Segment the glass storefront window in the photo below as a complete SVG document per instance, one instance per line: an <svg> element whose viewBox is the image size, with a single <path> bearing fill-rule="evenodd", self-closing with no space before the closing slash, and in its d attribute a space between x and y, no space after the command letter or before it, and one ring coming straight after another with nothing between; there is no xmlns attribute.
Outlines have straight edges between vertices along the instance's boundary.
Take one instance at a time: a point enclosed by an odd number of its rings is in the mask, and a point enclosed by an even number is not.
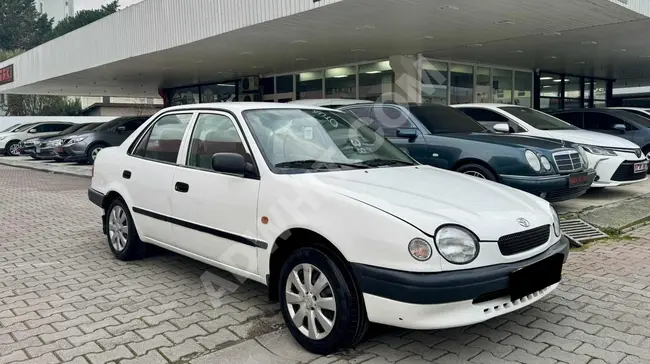
<svg viewBox="0 0 650 364"><path fill-rule="evenodd" d="M606 99L606 92L607 82L604 80L595 79L597 80L594 80L594 100L603 101L603 104Z"/></svg>
<svg viewBox="0 0 650 364"><path fill-rule="evenodd" d="M297 77L296 83L297 93L297 99L318 99L323 98L323 71L314 71L312 72L308 72L300 73Z"/></svg>
<svg viewBox="0 0 650 364"><path fill-rule="evenodd" d="M287 93L293 93L294 89L293 79L293 75L286 75L282 76L277 76L276 79L276 93L280 94Z"/></svg>
<svg viewBox="0 0 650 364"><path fill-rule="evenodd" d="M182 88L171 90L169 94L169 100L170 106L173 106L199 103L199 87L190 87L188 88Z"/></svg>
<svg viewBox="0 0 650 364"><path fill-rule="evenodd" d="M580 99L581 91L580 78L578 77L564 76L564 97L568 99Z"/></svg>
<svg viewBox="0 0 650 364"><path fill-rule="evenodd" d="M473 99L474 76L473 71L474 66L452 64L450 70L450 80L451 78L450 87L450 100L449 104L455 104L472 103Z"/></svg>
<svg viewBox="0 0 650 364"><path fill-rule="evenodd" d="M493 69L493 82L492 86L493 102L497 103L508 104L512 104L513 90L513 86L512 81L513 71L511 70Z"/></svg>
<svg viewBox="0 0 650 364"><path fill-rule="evenodd" d="M554 97L545 97L547 98L542 97L541 99L540 97L540 110L543 111L552 111L559 110L560 108L560 98Z"/></svg>
<svg viewBox="0 0 650 364"><path fill-rule="evenodd" d="M447 105L448 72L448 64L445 62L441 62L429 61L425 59L422 65L421 83L422 103L431 103Z"/></svg>
<svg viewBox="0 0 650 364"><path fill-rule="evenodd" d="M584 93L585 103L588 103L588 101L591 97L591 89L593 81L593 80L589 78L585 78L584 89Z"/></svg>
<svg viewBox="0 0 650 364"><path fill-rule="evenodd" d="M540 85L541 89L540 94L541 97L560 97L561 77L558 75L541 73L540 76Z"/></svg>
<svg viewBox="0 0 650 364"><path fill-rule="evenodd" d="M217 84L211 85L201 86L200 89L201 94L200 101L201 103L222 102L227 102L236 101L236 85L235 81L230 83Z"/></svg>
<svg viewBox="0 0 650 364"><path fill-rule="evenodd" d="M341 67L329 69L325 71L325 98L345 98L356 99L356 66L352 66L350 67Z"/></svg>
<svg viewBox="0 0 650 364"><path fill-rule="evenodd" d="M260 81L260 90L262 95L271 95L275 94L274 77L270 77L266 78L261 78Z"/></svg>
<svg viewBox="0 0 650 364"><path fill-rule="evenodd" d="M486 67L476 67L476 87L475 91L476 95L476 103L489 103L491 99L490 98L490 89L491 91L490 82L490 75L491 69Z"/></svg>
<svg viewBox="0 0 650 364"><path fill-rule="evenodd" d="M526 107L532 107L533 87L532 73L528 72L515 71L515 85L514 104Z"/></svg>
<svg viewBox="0 0 650 364"><path fill-rule="evenodd" d="M368 64L359 65L359 99L375 101L385 101L393 99L392 91L393 81L393 72L391 67L389 61L382 61Z"/></svg>

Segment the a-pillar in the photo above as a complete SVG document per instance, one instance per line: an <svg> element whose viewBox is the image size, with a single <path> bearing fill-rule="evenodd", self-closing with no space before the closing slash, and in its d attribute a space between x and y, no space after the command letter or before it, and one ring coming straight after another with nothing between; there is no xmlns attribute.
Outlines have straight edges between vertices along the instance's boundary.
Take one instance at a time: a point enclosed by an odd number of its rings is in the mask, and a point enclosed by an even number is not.
<svg viewBox="0 0 650 364"><path fill-rule="evenodd" d="M390 65L394 73L394 78L393 91L394 95L393 100L399 103L414 103L421 102L421 92L418 57L417 56L403 55L397 55L389 57Z"/></svg>

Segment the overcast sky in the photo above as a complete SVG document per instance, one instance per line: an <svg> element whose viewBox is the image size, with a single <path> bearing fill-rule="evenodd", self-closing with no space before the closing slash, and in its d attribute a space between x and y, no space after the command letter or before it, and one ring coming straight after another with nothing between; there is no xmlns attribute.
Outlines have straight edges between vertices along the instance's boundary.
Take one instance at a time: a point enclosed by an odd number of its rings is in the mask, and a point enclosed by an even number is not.
<svg viewBox="0 0 650 364"><path fill-rule="evenodd" d="M92 9L96 9L112 1L110 0L74 0L74 9L75 11ZM121 8L131 5L138 2L143 0L119 0L119 4L121 5Z"/></svg>

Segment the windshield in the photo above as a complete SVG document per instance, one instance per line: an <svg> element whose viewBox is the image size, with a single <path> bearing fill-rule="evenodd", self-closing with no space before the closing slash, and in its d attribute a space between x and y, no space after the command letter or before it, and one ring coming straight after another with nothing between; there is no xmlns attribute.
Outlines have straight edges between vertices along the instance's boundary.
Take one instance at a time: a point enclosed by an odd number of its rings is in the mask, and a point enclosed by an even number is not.
<svg viewBox="0 0 650 364"><path fill-rule="evenodd" d="M83 127L77 130L77 133L81 133L95 130L99 128L101 126L105 124L103 123L89 123L91 124L87 124Z"/></svg>
<svg viewBox="0 0 650 364"><path fill-rule="evenodd" d="M60 132L58 135L66 135L74 132L80 130L88 124L74 124Z"/></svg>
<svg viewBox="0 0 650 364"><path fill-rule="evenodd" d="M0 133L10 132L14 130L15 129L21 125L19 124L15 124L11 126L6 129L2 130Z"/></svg>
<svg viewBox="0 0 650 364"><path fill-rule="evenodd" d="M574 130L580 129L566 122L548 114L532 109L524 107L509 106L505 107L498 107L501 109L524 121L534 128L541 130Z"/></svg>
<svg viewBox="0 0 650 364"><path fill-rule="evenodd" d="M344 113L333 111L306 109L262 109L246 111L242 114L249 125L269 167L275 171L282 173L289 173L393 166L411 165L416 164L408 155L357 119Z"/></svg>
<svg viewBox="0 0 650 364"><path fill-rule="evenodd" d="M487 132L486 128L464 113L451 107L440 105L433 104L429 105L410 105L409 109L413 115L417 117L422 124L433 134L456 133L462 133Z"/></svg>
<svg viewBox="0 0 650 364"><path fill-rule="evenodd" d="M642 114L638 114L631 111L633 110L611 110L615 112L621 112L625 114L622 116L630 121L635 122L641 126L646 127L650 127L650 115L644 116Z"/></svg>
<svg viewBox="0 0 650 364"><path fill-rule="evenodd" d="M31 128L33 126L38 124L27 124L20 127L13 131L16 132L23 132Z"/></svg>

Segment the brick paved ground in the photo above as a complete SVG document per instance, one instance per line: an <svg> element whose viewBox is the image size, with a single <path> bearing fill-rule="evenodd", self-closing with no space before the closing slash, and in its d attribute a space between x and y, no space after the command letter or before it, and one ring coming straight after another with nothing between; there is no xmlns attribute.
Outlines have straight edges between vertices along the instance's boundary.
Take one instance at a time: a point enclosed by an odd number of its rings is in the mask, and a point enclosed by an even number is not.
<svg viewBox="0 0 650 364"><path fill-rule="evenodd" d="M168 363L338 363L516 363L650 363L650 249L647 240L604 243L572 253L561 288L552 296L523 311L468 328L433 332L417 332L375 327L369 340L356 349L334 356L320 358L298 349L283 327L277 305L268 303L261 285L246 282L238 291L222 300L226 304L217 308L212 306L199 278L207 269L206 265L169 253L163 253L142 261L125 263L113 259L100 232L99 212L86 198L87 179L0 166L0 363ZM650 230L638 232L645 238ZM225 272L211 270L225 278Z"/></svg>

